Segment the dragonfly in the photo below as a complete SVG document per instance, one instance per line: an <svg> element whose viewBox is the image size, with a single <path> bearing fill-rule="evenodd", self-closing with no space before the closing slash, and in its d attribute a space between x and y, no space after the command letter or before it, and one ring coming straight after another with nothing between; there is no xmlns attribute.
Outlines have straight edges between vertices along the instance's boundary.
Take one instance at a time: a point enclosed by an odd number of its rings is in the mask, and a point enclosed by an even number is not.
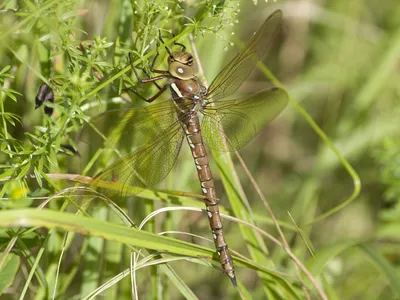
<svg viewBox="0 0 400 300"><path fill-rule="evenodd" d="M139 83L152 83L157 86L159 92L147 99L132 89L134 93L147 102L151 103L167 90L171 93L172 99L142 108L132 108L107 111L92 119L88 125L102 136L110 147L117 147L117 144L133 138L141 144L131 153L107 167L96 176L95 181L100 186L107 187L107 182L120 185L121 190L128 186L136 188L134 193L138 193L162 181L172 169L176 161L185 136L193 157L217 254L223 271L231 280L234 286L237 286L234 264L224 235L213 176L210 167L206 146L217 151L234 151L243 147L259 134L266 124L278 116L288 103L287 93L281 88L271 87L251 95L234 99L224 100L236 92L271 46L271 42L277 34L282 18L282 12L278 10L271 14L252 37L244 48L217 76L207 89L195 74L194 67L194 57L187 51L185 46L175 42L181 49L173 52L164 45L168 53L168 70L158 70L153 68L158 54L158 48L150 70L158 76L141 79L132 63L132 68ZM162 80L166 81L163 85L157 84Z"/></svg>

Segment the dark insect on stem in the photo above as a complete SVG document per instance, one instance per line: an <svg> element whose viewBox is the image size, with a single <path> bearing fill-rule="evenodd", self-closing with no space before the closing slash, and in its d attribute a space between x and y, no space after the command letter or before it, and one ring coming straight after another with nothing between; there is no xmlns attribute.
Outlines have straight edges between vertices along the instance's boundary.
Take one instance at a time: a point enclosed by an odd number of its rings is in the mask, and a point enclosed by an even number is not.
<svg viewBox="0 0 400 300"><path fill-rule="evenodd" d="M54 103L54 93L52 89L45 83L43 83L39 88L38 94L36 95L35 100L35 109L39 108L44 102L48 101L52 103ZM44 111L46 115L50 116L52 115L54 110L53 107L50 107L45 105L44 107Z"/></svg>

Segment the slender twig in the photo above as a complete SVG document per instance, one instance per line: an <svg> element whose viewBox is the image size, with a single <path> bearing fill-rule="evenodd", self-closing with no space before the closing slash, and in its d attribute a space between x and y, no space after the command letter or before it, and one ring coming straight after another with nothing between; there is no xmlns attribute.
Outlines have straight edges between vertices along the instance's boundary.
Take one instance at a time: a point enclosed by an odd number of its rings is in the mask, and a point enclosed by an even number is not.
<svg viewBox="0 0 400 300"><path fill-rule="evenodd" d="M250 180L256 191L263 203L271 217L280 236L283 244L283 249L285 250L295 263L294 264L295 270L298 277L303 286L303 290L307 299L311 299L309 294L302 279L300 271L298 267L300 267L306 274L317 290L323 300L328 300L327 296L323 290L319 285L312 275L297 258L291 251L290 247L279 225L269 204L262 193L257 183L238 152L236 150L235 153L238 159Z"/></svg>

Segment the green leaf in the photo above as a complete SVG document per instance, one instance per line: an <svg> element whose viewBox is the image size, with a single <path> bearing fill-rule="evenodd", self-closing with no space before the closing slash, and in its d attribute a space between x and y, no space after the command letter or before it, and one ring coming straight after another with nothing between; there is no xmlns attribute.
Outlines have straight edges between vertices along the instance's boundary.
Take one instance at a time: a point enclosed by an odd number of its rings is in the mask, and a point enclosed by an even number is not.
<svg viewBox="0 0 400 300"><path fill-rule="evenodd" d="M24 167L21 170L17 177L17 179L22 179L28 172L31 166L31 165L30 161L29 163L26 163Z"/></svg>
<svg viewBox="0 0 400 300"><path fill-rule="evenodd" d="M0 175L0 180L4 179L5 178L13 175L15 171L15 169L11 168L1 174Z"/></svg>
<svg viewBox="0 0 400 300"><path fill-rule="evenodd" d="M11 286L20 267L20 257L12 253L8 253L3 264L0 268L0 295L2 295L3 294L5 289ZM1 253L0 258L1 262L4 258L5 253Z"/></svg>
<svg viewBox="0 0 400 300"><path fill-rule="evenodd" d="M398 270L389 263L388 260L373 248L367 245L360 245L359 248L370 257L377 267L389 280L391 285L390 285L393 291L397 296L396 298L400 298L400 278L398 275Z"/></svg>
<svg viewBox="0 0 400 300"><path fill-rule="evenodd" d="M329 261L337 256L341 253L359 244L359 241L348 241L341 243L337 243L323 249L319 250L316 254L314 258L310 258L306 264L306 268L315 276L319 276Z"/></svg>
<svg viewBox="0 0 400 300"><path fill-rule="evenodd" d="M8 65L6 66L0 71L0 75L1 75L6 72L10 69L12 68L10 67L12 66Z"/></svg>

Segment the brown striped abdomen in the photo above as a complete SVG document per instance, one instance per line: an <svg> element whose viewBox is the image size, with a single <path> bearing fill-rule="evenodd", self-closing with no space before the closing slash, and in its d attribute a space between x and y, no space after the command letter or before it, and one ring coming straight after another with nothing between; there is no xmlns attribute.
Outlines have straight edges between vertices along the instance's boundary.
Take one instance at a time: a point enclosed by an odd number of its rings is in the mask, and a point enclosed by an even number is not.
<svg viewBox="0 0 400 300"><path fill-rule="evenodd" d="M199 120L197 114L193 113L189 119L183 125L190 148L195 162L198 175L201 184L202 194L206 197L204 200L210 225L212 232L215 245L223 271L230 277L232 282L236 287L236 281L234 268L231 256L223 234L222 220L219 213L218 200L216 196L214 183L206 150L202 139Z"/></svg>

